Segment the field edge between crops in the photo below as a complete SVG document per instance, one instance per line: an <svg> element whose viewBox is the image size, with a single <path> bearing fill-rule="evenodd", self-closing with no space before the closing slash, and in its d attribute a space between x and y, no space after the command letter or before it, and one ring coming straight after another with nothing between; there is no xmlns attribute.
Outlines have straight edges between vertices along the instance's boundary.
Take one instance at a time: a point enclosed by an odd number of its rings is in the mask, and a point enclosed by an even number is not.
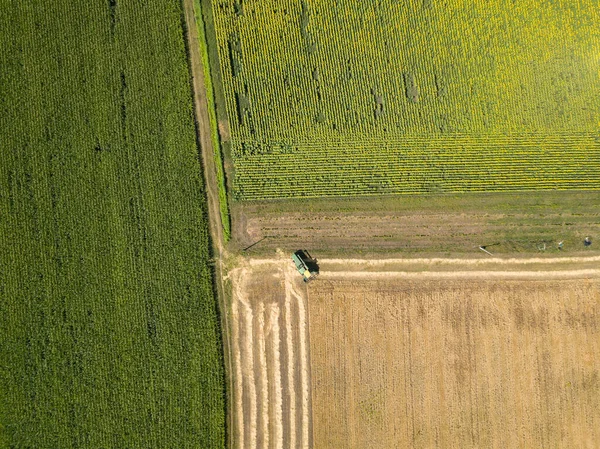
<svg viewBox="0 0 600 449"><path fill-rule="evenodd" d="M230 318L231 310L231 285L224 281L226 251L219 193L219 183L211 133L209 105L205 83L205 76L199 40L198 26L204 26L197 23L197 18L195 12L195 0L181 0L184 13L188 51L188 60L190 69L196 127L196 132L206 190L206 195L208 206L209 227L213 261L214 275L213 284L218 299L226 383L225 388L226 412L226 447L232 448L234 444L233 426L235 410L232 405L233 377Z"/></svg>

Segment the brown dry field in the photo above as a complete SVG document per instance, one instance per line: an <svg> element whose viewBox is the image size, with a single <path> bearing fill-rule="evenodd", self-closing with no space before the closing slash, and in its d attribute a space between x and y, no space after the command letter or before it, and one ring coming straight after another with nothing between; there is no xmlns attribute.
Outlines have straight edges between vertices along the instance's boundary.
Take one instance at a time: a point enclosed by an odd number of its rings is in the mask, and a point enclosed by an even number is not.
<svg viewBox="0 0 600 449"><path fill-rule="evenodd" d="M495 259L477 260L453 259L320 260L321 273L315 281L305 285L285 252L272 259L238 259L225 280L232 288L230 324L231 330L233 446L242 449L375 448L600 447L600 257L559 259Z"/></svg>
<svg viewBox="0 0 600 449"><path fill-rule="evenodd" d="M308 289L314 447L319 449L370 448L600 448L600 282L597 271L572 271L563 277L583 277L579 279L563 279L546 272L527 277L523 267L514 267L513 276L478 272L441 279L417 273L407 276L389 273L324 272Z"/></svg>

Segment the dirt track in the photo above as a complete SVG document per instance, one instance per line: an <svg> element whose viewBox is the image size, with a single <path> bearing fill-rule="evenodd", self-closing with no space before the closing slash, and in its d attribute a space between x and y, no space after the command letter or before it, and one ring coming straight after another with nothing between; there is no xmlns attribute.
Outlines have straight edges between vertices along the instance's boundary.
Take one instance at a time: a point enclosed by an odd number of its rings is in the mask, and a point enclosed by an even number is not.
<svg viewBox="0 0 600 449"><path fill-rule="evenodd" d="M440 264L449 265L482 265L489 264L512 265L545 264L554 264L567 262L570 263L577 263L600 262L600 256L594 256L590 257L575 257L531 258L496 258L474 259L433 258L419 258L391 259L386 258L380 259L352 259L349 261L353 264L368 265L372 266L389 264L391 263L407 265L411 265L423 263L431 265L436 265ZM349 259L325 259L324 262L331 264L348 264Z"/></svg>
<svg viewBox="0 0 600 449"><path fill-rule="evenodd" d="M323 272L320 276L321 280L338 279L383 279L387 278L406 279L455 279L459 278L470 279L571 279L600 277L600 270L591 270L542 271L515 271L511 272L491 271L475 271L433 272L363 272L349 271Z"/></svg>
<svg viewBox="0 0 600 449"><path fill-rule="evenodd" d="M334 278L384 278L399 277L422 278L477 278L524 279L532 278L565 279L593 277L600 275L600 255L590 257L532 258L445 259L441 258L371 259L319 259L320 273L317 281ZM280 258L250 259L248 264L255 267L266 265L288 264L287 260Z"/></svg>
<svg viewBox="0 0 600 449"><path fill-rule="evenodd" d="M229 308L225 296L225 289L223 281L224 266L223 261L225 254L223 235L219 204L218 187L214 157L214 150L211 138L206 87L204 83L204 72L200 57L197 25L194 12L194 0L183 0L183 6L186 25L186 32L190 68L192 77L194 111L196 120L198 142L200 146L200 155L202 162L208 208L207 212L211 237L212 249L216 263L215 268L215 284L218 296L224 352L225 373L227 384L227 431L226 435L228 447L232 447L233 443L231 432L234 413L231 409L231 395L234 372L231 360L231 340L229 330Z"/></svg>

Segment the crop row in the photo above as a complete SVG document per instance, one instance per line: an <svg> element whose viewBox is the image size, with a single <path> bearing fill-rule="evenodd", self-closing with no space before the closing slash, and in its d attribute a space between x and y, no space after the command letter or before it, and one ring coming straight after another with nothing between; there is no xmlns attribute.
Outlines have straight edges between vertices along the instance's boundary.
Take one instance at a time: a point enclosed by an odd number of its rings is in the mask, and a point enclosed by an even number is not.
<svg viewBox="0 0 600 449"><path fill-rule="evenodd" d="M475 154L479 157L488 157L492 160L503 155L519 157L519 155L554 154L561 156L588 152L593 153L600 143L600 137L596 134L541 135L461 135L457 134L421 136L376 136L354 135L329 141L321 138L263 142L233 142L233 155L236 160L249 156L259 156L282 155L282 163L285 159L285 155L310 151L313 157L323 156L344 158L348 155L355 158L381 158L404 153L411 154L418 154L426 158L447 154L454 158L464 153Z"/></svg>
<svg viewBox="0 0 600 449"><path fill-rule="evenodd" d="M575 13L571 5L544 10L544 15L532 17L525 13L537 3L531 0L516 5L494 0L483 7L433 4L424 9L421 0L404 2L382 1L364 6L300 0L249 2L221 1L215 13L222 71L233 135L242 138L272 139L316 133L331 136L337 131L353 133L387 129L391 132L482 131L487 132L510 129L525 132L532 130L589 130L596 126L596 113L597 69L591 58L577 59L571 49L592 48L599 50L599 34L593 24L599 13L591 0L578 2ZM551 45L560 37L566 46Z"/></svg>
<svg viewBox="0 0 600 449"><path fill-rule="evenodd" d="M511 143L502 139L498 142L488 138L488 145L470 145L465 141L459 143L435 142L435 147L431 142L409 141L392 148L390 142L374 151L370 143L365 147L358 145L331 145L302 147L301 151L279 152L236 158L237 171L233 193L240 199L263 199L283 197L349 195L380 193L415 193L510 190L577 189L600 189L600 145L592 135L556 138L553 146L552 139L535 138L532 142L522 139ZM566 157L564 148L565 141L573 148Z"/></svg>

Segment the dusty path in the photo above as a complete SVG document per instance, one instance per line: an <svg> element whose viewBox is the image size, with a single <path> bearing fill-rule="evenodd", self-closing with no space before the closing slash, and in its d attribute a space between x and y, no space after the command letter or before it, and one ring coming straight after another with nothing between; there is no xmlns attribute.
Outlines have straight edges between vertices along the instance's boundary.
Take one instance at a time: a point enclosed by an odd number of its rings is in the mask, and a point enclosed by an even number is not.
<svg viewBox="0 0 600 449"><path fill-rule="evenodd" d="M234 425L235 414L232 409L232 389L233 377L239 377L239 373L234 373L231 352L232 339L230 333L229 315L231 311L226 300L223 276L226 270L223 261L226 257L221 220L214 153L211 137L206 88L204 84L204 74L198 40L198 30L194 10L194 0L182 0L186 24L188 53L192 80L194 109L197 129L197 137L200 147L208 208L209 229L211 236L213 256L215 260L215 283L219 304L224 352L225 373L227 385L227 424L226 435L228 448L233 446L234 436L230 433Z"/></svg>
<svg viewBox="0 0 600 449"><path fill-rule="evenodd" d="M589 270L538 271L454 271L442 272L438 271L432 272L368 272L346 271L324 272L320 275L321 280L334 279L374 279L393 278L416 279L455 279L459 278L482 279L562 279L595 278L600 277L600 270L587 269Z"/></svg>
<svg viewBox="0 0 600 449"><path fill-rule="evenodd" d="M600 262L600 256L591 256L593 257L535 258L500 258L496 257L473 259L441 258L423 258L389 259L385 258L379 259L324 259L321 261L330 264L346 264L349 262L355 264L375 266L393 263L406 265L417 264L428 264L433 265L437 264L452 265L479 265L490 264L513 265L544 264L571 263L577 263Z"/></svg>
<svg viewBox="0 0 600 449"><path fill-rule="evenodd" d="M320 260L321 271L319 279L346 278L383 278L400 277L409 279L450 279L454 278L505 279L568 279L594 277L600 277L600 256L592 257L538 258L503 258L457 259L427 258L403 259L379 259L375 260L359 259L326 259Z"/></svg>
<svg viewBox="0 0 600 449"><path fill-rule="evenodd" d="M319 259L320 273L316 282L332 278L374 278L397 277L422 278L440 278L444 279L465 277L474 278L524 279L541 278L569 278L598 277L600 273L600 256L587 257L541 258L509 258L465 259L422 258L408 259ZM281 259L273 258L269 259L249 259L249 265L256 267L281 263Z"/></svg>

